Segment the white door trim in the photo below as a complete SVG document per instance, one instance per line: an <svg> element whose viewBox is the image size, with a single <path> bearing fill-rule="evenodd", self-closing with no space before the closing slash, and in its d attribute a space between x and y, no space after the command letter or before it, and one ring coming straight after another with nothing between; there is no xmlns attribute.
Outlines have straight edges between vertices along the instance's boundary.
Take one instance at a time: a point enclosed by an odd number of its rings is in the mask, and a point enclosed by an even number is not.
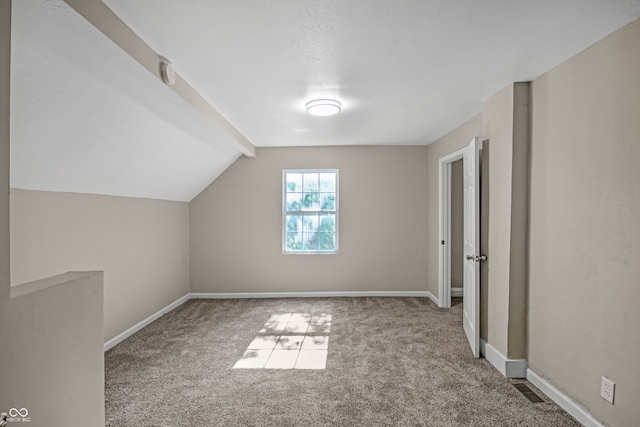
<svg viewBox="0 0 640 427"><path fill-rule="evenodd" d="M449 308L451 305L451 247L450 243L451 235L451 177L452 163L463 158L465 148L462 148L439 159L439 205L440 209L439 222L439 238L438 242L439 248L439 306L443 308Z"/></svg>

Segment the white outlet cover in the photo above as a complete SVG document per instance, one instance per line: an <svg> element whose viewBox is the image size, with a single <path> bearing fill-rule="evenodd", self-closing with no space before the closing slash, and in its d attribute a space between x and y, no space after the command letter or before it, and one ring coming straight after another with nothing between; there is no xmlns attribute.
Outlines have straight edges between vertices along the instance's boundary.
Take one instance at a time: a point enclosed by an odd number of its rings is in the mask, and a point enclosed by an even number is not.
<svg viewBox="0 0 640 427"><path fill-rule="evenodd" d="M615 383L607 378L603 376L601 386L601 396L612 404L614 403Z"/></svg>

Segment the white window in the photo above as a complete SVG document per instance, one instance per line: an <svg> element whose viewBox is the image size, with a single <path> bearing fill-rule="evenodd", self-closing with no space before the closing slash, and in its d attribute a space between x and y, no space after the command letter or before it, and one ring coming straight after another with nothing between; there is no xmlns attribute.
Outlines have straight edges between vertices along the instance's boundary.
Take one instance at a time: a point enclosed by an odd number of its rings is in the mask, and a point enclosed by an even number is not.
<svg viewBox="0 0 640 427"><path fill-rule="evenodd" d="M283 253L336 253L338 249L338 170L283 170Z"/></svg>

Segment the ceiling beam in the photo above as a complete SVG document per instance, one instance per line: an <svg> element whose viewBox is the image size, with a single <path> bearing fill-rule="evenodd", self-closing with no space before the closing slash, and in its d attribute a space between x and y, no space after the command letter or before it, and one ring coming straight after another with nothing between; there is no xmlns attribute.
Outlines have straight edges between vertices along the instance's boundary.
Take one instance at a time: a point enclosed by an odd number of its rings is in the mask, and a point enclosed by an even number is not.
<svg viewBox="0 0 640 427"><path fill-rule="evenodd" d="M158 79L162 80L160 69L161 57L148 45L111 10L100 0L62 0L120 47ZM225 132L235 141L240 152L249 157L255 157L256 150L255 146L186 81L176 72L176 82L172 85L166 85L188 103Z"/></svg>

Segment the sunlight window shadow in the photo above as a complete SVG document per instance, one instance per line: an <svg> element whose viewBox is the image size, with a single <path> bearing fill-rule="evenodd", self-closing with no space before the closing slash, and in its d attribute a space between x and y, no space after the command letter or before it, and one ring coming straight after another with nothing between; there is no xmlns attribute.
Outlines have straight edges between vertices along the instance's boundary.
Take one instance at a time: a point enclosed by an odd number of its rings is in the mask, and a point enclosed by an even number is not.
<svg viewBox="0 0 640 427"><path fill-rule="evenodd" d="M234 365L233 369L290 369L311 370L326 369L329 339L332 318L331 314L287 313L271 315L240 359Z"/></svg>

